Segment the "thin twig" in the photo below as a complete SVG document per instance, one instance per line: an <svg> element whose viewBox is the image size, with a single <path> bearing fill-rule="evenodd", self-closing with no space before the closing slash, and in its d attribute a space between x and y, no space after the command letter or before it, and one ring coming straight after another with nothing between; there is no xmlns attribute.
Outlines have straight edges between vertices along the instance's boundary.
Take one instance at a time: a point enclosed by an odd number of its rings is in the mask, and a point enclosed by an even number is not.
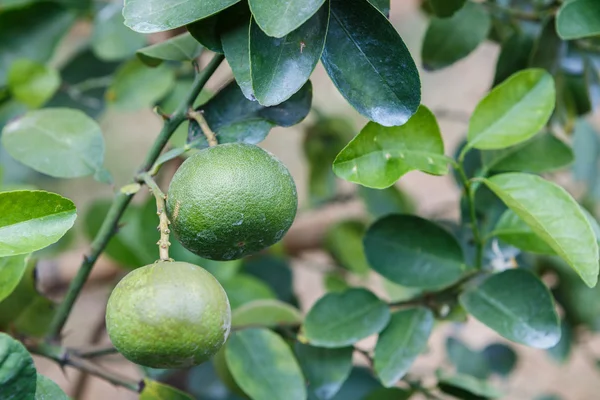
<svg viewBox="0 0 600 400"><path fill-rule="evenodd" d="M199 125L201 129L207 140L208 144L212 147L218 145L218 141L215 133L211 129L208 124L201 111L197 111L190 109L188 113L188 117L196 121Z"/></svg>
<svg viewBox="0 0 600 400"><path fill-rule="evenodd" d="M58 340L61 332L76 300L97 260L116 231L120 219L135 194L118 191L100 229L91 244L91 251L86 255L75 277L71 283L64 299L60 305L52 321L47 339L52 340ZM163 127L140 168L140 173L149 171L152 167L178 126L185 121L189 108L193 103L206 83L224 59L224 55L216 54L204 70L197 75L188 94L168 121L164 121Z"/></svg>
<svg viewBox="0 0 600 400"><path fill-rule="evenodd" d="M157 214L159 217L159 224L157 228L160 233L160 238L157 244L159 247L159 257L161 261L170 261L169 252L170 241L169 240L170 229L169 227L170 223L166 211L166 195L161 190L157 184L149 174L145 172L142 176L144 181L156 199Z"/></svg>
<svg viewBox="0 0 600 400"><path fill-rule="evenodd" d="M139 393L142 386L139 382L135 382L106 371L84 360L72 355L65 349L59 346L42 343L36 346L32 346L28 348L30 352L57 362L61 366L69 366L94 376L98 377L115 385L126 388L134 392Z"/></svg>
<svg viewBox="0 0 600 400"><path fill-rule="evenodd" d="M100 349L87 351L83 352L77 352L77 356L84 359L90 359L94 358L103 357L109 355L117 354L118 352L116 348L112 347L107 347L109 348L104 348Z"/></svg>

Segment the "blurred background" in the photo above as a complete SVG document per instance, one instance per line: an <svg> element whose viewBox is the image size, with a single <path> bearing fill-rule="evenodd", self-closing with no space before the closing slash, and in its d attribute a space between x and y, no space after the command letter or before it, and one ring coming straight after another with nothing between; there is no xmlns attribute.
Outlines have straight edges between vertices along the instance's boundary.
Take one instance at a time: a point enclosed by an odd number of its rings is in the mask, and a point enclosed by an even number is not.
<svg viewBox="0 0 600 400"><path fill-rule="evenodd" d="M272 252L286 251L291 254L289 269L293 275L293 292L301 309L306 310L324 293L328 285L336 285L335 263L351 262L356 255L336 252L340 246L350 248L354 242L360 247L360 231L377 213L373 194L347 183L337 182L337 192L325 202L309 196L310 168L308 158L323 149L304 148L307 135L319 135L319 129L324 129L316 112L312 112L304 122L291 128L275 128L261 145L276 155L290 169L298 188L300 203L297 219L288 234ZM58 244L69 250L56 257L50 252L39 263L38 274L40 291L58 299L77 270L82 256L89 246L88 238L100 224L114 189L128 182L160 129L162 120L150 110L129 112L108 107L99 118L106 142L106 167L114 177L114 186L101 184L90 178L59 180L46 177L16 163L4 152L0 153L5 185L25 183L62 194L76 202L79 216L73 233ZM570 400L596 399L600 390L600 341L594 334L583 332L578 335L578 344L548 351L538 350L510 343L519 356L515 369L507 378L495 377L492 381L506 393L505 399L532 399L542 393L555 394ZM127 271L123 263L146 264L157 258L157 248L140 245L134 240L148 234L144 226L153 232L155 220L140 225L136 218L142 218L148 194L144 187L135 199L134 211L126 215L121 242L112 248L117 257L103 256L94 269L92 275L69 320L65 332L65 345L74 348L101 347L109 344L104 328L104 307L111 288ZM448 155L452 155L465 135L469 116L477 103L491 88L499 47L496 43L486 42L465 59L442 71L433 73L421 71L423 103L437 115ZM459 190L451 175L439 178L413 171L402 178L398 186L400 191L391 194L399 209L415 212L428 218L457 220L459 216ZM464 359L476 365L481 350L491 343L508 343L472 318L465 324L444 323L434 330L427 353L419 357L409 373L416 376L433 376L439 364L454 368L446 347L447 338L451 336L465 343L467 347L456 345ZM313 106L323 116L336 119L332 124L348 142L366 122L338 93L320 64L312 77L314 93ZM136 399L136 395L92 377L84 377L77 371L67 368L63 371L52 362L36 358L39 371L59 383L69 395L88 400L113 399ZM392 0L391 20L409 48L417 64L428 18L421 10L419 0ZM209 366L194 372L198 377L168 377L168 382L177 385L180 379L192 379L198 398L219 399L219 384ZM53 63L60 66L91 35L92 23L81 22L76 25L61 44ZM405 293L371 274L354 274L353 284L371 286L383 298L401 298ZM143 373L134 366L117 355L99 359L108 369L137 380ZM255 290L252 279L231 284L232 291L239 285L250 289L232 302L273 296L272 289L259 282ZM585 189L573 179L570 170L554 174L554 178L577 196ZM215 91L231 79L228 66L222 64L208 88ZM598 318L593 312L600 306L600 298L593 291L579 306L591 308L591 318ZM171 163L164 167L158 182L165 191L177 163ZM276 266L272 260L266 260L271 263L262 273L288 281L287 270L270 273ZM247 276L258 277L261 259L244 266ZM165 34L150 36L151 42L164 40ZM320 170L332 168L330 164L311 167ZM589 122L597 125L598 115L590 117ZM227 274L228 268L221 266L219 273ZM210 55L204 54L200 61L205 63ZM356 364L364 363L364 359L356 358ZM365 348L374 343L366 340ZM323 242L329 251L321 250Z"/></svg>

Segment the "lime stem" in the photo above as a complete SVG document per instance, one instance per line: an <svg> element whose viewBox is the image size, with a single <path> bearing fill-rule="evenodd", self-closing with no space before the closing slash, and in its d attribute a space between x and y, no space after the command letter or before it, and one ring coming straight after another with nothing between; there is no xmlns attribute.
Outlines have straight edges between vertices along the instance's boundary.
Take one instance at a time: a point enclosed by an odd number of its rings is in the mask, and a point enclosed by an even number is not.
<svg viewBox="0 0 600 400"><path fill-rule="evenodd" d="M170 261L169 252L169 247L171 243L169 241L170 228L169 227L170 223L166 211L166 195L161 190L149 173L144 173L140 176L149 188L156 200L157 214L159 217L159 224L157 228L160 233L160 238L157 244L159 248L159 256L161 261Z"/></svg>
<svg viewBox="0 0 600 400"><path fill-rule="evenodd" d="M85 256L75 277L68 288L65 298L59 306L50 326L47 339L51 341L58 340L61 332L82 289L95 263L106 247L109 241L116 233L119 221L135 194L118 191L100 229L91 244L90 252ZM164 121L162 129L139 169L140 173L148 172L153 166L174 132L186 119L188 111L209 79L225 58L222 54L216 54L204 69L197 74L189 92L173 114ZM138 183L143 183L141 179L133 179Z"/></svg>
<svg viewBox="0 0 600 400"><path fill-rule="evenodd" d="M211 129L208 124L201 111L197 111L190 109L188 113L188 117L196 121L199 125L202 131L205 136L210 147L218 145L218 141L215 133Z"/></svg>

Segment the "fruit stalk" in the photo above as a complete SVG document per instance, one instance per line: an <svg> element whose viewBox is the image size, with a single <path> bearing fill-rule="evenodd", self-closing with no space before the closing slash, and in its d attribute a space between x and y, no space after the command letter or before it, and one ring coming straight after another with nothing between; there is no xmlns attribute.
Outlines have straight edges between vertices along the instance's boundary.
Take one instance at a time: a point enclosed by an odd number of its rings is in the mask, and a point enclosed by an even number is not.
<svg viewBox="0 0 600 400"><path fill-rule="evenodd" d="M159 217L159 222L158 229L160 233L160 238L157 244L159 248L159 256L161 261L170 261L169 252L169 247L171 243L169 241L170 228L169 227L170 223L166 211L166 195L161 190L149 173L145 173L141 175L144 181L156 199L157 214Z"/></svg>
<svg viewBox="0 0 600 400"><path fill-rule="evenodd" d="M218 145L218 141L215 134L212 130L208 124L201 111L197 111L190 109L188 113L188 117L195 120L199 125L203 133L206 138L209 145L211 147Z"/></svg>
<svg viewBox="0 0 600 400"><path fill-rule="evenodd" d="M47 339L54 340L58 339L74 304L99 256L103 252L109 241L116 232L119 221L124 212L131 201L135 193L126 193L120 190L116 195L99 231L92 242L90 252L85 256L76 276L71 283L64 299L58 308L50 327ZM140 173L148 172L153 166L172 135L180 124L185 121L190 108L202 89L224 59L223 54L216 54L206 67L198 73L187 95L173 114L165 120L162 129L140 168ZM143 180L136 177L135 181L142 184Z"/></svg>

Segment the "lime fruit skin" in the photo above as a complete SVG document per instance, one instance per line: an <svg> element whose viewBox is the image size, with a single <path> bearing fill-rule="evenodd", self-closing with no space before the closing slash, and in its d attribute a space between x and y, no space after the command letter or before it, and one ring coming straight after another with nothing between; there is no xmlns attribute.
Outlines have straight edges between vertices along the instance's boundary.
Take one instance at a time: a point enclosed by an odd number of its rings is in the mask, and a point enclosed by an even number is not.
<svg viewBox="0 0 600 400"><path fill-rule="evenodd" d="M183 262L160 261L132 271L121 280L112 292L107 305L106 318L107 331L115 348L129 360L137 364L154 368L185 368L200 364L216 354L226 341L229 334L231 323L231 312L229 302L225 292L219 283L209 272L195 265Z"/></svg>
<svg viewBox="0 0 600 400"><path fill-rule="evenodd" d="M184 247L199 256L214 260L233 260L258 252L278 242L290 227L295 217L298 204L296 186L287 168L273 155L257 146L240 143L231 143L208 148L188 158L179 168L171 181L167 196L167 210L173 232Z"/></svg>

